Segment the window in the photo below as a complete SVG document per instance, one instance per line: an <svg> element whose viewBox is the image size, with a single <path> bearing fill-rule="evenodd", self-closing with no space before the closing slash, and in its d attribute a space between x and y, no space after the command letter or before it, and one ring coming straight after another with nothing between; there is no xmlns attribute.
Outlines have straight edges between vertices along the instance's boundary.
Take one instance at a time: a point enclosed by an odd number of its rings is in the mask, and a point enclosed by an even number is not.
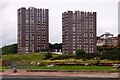
<svg viewBox="0 0 120 80"><path fill-rule="evenodd" d="M27 20L29 19L26 19L26 23L27 25L29 21Z"/></svg>
<svg viewBox="0 0 120 80"><path fill-rule="evenodd" d="M88 51L85 52L88 53Z"/></svg>
<svg viewBox="0 0 120 80"><path fill-rule="evenodd" d="M93 34L91 34L91 37L93 37Z"/></svg>
<svg viewBox="0 0 120 80"><path fill-rule="evenodd" d="M26 44L28 44L28 40L27 39Z"/></svg>
<svg viewBox="0 0 120 80"><path fill-rule="evenodd" d="M26 32L26 36L28 36L28 32Z"/></svg>
<svg viewBox="0 0 120 80"><path fill-rule="evenodd" d="M26 35L26 40L28 40L28 37Z"/></svg>
<svg viewBox="0 0 120 80"><path fill-rule="evenodd" d="M73 26L75 26L75 23L73 23Z"/></svg>

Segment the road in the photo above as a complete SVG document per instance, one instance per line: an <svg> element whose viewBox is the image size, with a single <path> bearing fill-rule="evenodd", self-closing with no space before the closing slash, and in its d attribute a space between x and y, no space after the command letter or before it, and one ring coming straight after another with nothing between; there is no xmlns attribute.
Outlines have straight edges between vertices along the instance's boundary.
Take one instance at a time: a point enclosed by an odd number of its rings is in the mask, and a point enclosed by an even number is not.
<svg viewBox="0 0 120 80"><path fill-rule="evenodd" d="M53 77L55 76L51 77L49 76L47 77L36 77L38 76L33 77L27 76L29 77L25 77L21 76L23 77L10 76L6 76L1 79L3 80L120 80L116 78L92 78L78 77Z"/></svg>
<svg viewBox="0 0 120 80"><path fill-rule="evenodd" d="M2 80L120 80L120 76L119 75L120 73L105 73L97 72L99 73L95 72L26 72L26 71L22 69L23 70L18 70L18 72L16 73L12 73L14 72L10 69L11 70L6 70L5 72L1 72L0 75L4 76L3 77Z"/></svg>

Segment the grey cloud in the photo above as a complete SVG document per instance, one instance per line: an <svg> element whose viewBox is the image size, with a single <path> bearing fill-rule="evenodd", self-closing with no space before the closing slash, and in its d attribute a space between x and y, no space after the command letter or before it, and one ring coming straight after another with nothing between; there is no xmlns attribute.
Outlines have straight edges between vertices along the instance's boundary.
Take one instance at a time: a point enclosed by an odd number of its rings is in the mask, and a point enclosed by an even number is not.
<svg viewBox="0 0 120 80"><path fill-rule="evenodd" d="M10 4L9 2L5 1L0 1L0 10L3 10L7 8Z"/></svg>
<svg viewBox="0 0 120 80"><path fill-rule="evenodd" d="M58 1L54 0L17 0L0 0L0 18L2 18L2 20L0 20L0 28L2 25L3 29L2 31L3 33L3 37L0 36L0 42L2 37L3 41L4 39L3 44L7 44L16 43L17 41L17 9L23 6L25 7L34 6L32 7L43 8L48 8L50 12L50 19L49 32L50 38L49 40L51 43L62 42L62 16L61 18L62 12L69 10L75 10L92 11L92 12L95 11L97 12L97 18L98 16L97 22L98 20L97 29L98 27L97 33L98 35L104 33L106 31L108 31L116 35L117 33L117 27L118 29L117 22L117 5L117 1L120 1L118 0L108 0L104 1L100 0L70 0L62 0ZM5 32L3 31L6 30Z"/></svg>

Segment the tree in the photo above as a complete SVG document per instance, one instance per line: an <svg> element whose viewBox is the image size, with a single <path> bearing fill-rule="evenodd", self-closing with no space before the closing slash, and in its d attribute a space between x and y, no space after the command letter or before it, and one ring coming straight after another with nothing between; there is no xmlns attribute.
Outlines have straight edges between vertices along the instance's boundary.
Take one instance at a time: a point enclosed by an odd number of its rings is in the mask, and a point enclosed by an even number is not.
<svg viewBox="0 0 120 80"><path fill-rule="evenodd" d="M101 46L97 46L97 50L99 51L103 51L105 49Z"/></svg>
<svg viewBox="0 0 120 80"><path fill-rule="evenodd" d="M8 54L13 53L13 54L17 53L17 44L13 44L11 45L10 45L2 47L2 54Z"/></svg>
<svg viewBox="0 0 120 80"><path fill-rule="evenodd" d="M49 43L49 48L52 49L62 49L62 43L57 43L53 44Z"/></svg>
<svg viewBox="0 0 120 80"><path fill-rule="evenodd" d="M52 54L49 52L48 51L45 55L45 59L49 59L52 58Z"/></svg>
<svg viewBox="0 0 120 80"><path fill-rule="evenodd" d="M76 49L76 58L81 58L85 53L86 52L82 49L78 49L77 51Z"/></svg>

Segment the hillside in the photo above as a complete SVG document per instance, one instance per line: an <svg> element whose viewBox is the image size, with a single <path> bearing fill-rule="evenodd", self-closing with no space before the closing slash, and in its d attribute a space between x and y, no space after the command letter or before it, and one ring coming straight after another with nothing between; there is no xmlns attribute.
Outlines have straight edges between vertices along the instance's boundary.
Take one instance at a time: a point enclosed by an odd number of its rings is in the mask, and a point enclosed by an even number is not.
<svg viewBox="0 0 120 80"><path fill-rule="evenodd" d="M33 54L23 54L21 55L17 54L13 54L3 55L2 58L4 60L13 60L18 61L23 60L36 61L43 60L45 58L45 54L48 54L46 53L35 53ZM52 52L52 55L53 57L59 55L57 54L53 54Z"/></svg>
<svg viewBox="0 0 120 80"><path fill-rule="evenodd" d="M16 54L17 52L17 43L15 44L7 45L2 47L1 50L2 48L2 55L11 54ZM57 49L61 49L62 51L62 43L57 43L53 44L49 43L49 48L50 50L54 49L52 50Z"/></svg>
<svg viewBox="0 0 120 80"><path fill-rule="evenodd" d="M2 52L3 56L5 54L13 54L17 53L17 44L12 44L10 45L9 45L2 47Z"/></svg>

